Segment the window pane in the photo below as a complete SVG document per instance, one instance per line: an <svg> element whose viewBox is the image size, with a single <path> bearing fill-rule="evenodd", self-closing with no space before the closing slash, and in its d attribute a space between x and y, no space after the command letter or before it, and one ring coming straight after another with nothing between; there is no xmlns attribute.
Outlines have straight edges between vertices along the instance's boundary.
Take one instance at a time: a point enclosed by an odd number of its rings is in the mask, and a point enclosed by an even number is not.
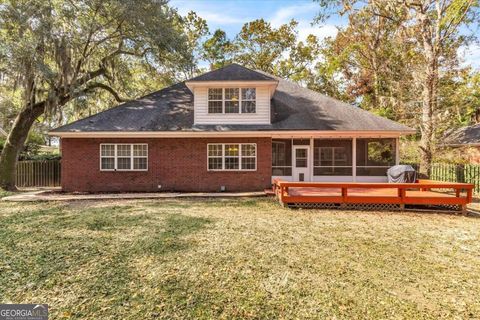
<svg viewBox="0 0 480 320"><path fill-rule="evenodd" d="M237 88L225 88L225 100L238 101L239 101L239 89Z"/></svg>
<svg viewBox="0 0 480 320"><path fill-rule="evenodd" d="M323 166L352 166L352 140L342 139L314 139L314 167Z"/></svg>
<svg viewBox="0 0 480 320"><path fill-rule="evenodd" d="M134 169L139 170L143 170L147 169L147 158L134 158L133 162L134 166Z"/></svg>
<svg viewBox="0 0 480 320"><path fill-rule="evenodd" d="M299 168L306 168L307 166L307 160L305 159L296 159L296 167Z"/></svg>
<svg viewBox="0 0 480 320"><path fill-rule="evenodd" d="M209 158L208 161L208 166L210 170L221 170L222 168L222 158Z"/></svg>
<svg viewBox="0 0 480 320"><path fill-rule="evenodd" d="M222 100L222 88L209 88L208 91L208 100Z"/></svg>
<svg viewBox="0 0 480 320"><path fill-rule="evenodd" d="M296 149L296 157L299 158L306 158L307 156L307 150L305 149Z"/></svg>
<svg viewBox="0 0 480 320"><path fill-rule="evenodd" d="M133 146L134 150L134 156L139 156L146 157L147 155L147 145L135 145Z"/></svg>
<svg viewBox="0 0 480 320"><path fill-rule="evenodd" d="M242 100L255 100L256 98L256 88L242 88Z"/></svg>
<svg viewBox="0 0 480 320"><path fill-rule="evenodd" d="M292 174L292 168L290 167L276 167L272 168L272 175L275 176L291 176Z"/></svg>
<svg viewBox="0 0 480 320"><path fill-rule="evenodd" d="M208 104L208 113L222 113L222 101L209 101Z"/></svg>
<svg viewBox="0 0 480 320"><path fill-rule="evenodd" d="M238 156L239 154L239 145L237 144L228 144L226 145L225 146L225 156Z"/></svg>
<svg viewBox="0 0 480 320"><path fill-rule="evenodd" d="M114 169L114 165L115 161L114 158L101 158L101 169L104 170L112 170Z"/></svg>
<svg viewBox="0 0 480 320"><path fill-rule="evenodd" d="M237 101L225 101L225 113L239 113L239 102Z"/></svg>
<svg viewBox="0 0 480 320"><path fill-rule="evenodd" d="M238 170L239 168L239 158L237 157L226 157L225 160L225 169L230 170Z"/></svg>
<svg viewBox="0 0 480 320"><path fill-rule="evenodd" d="M101 145L101 156L112 157L116 156L115 155L115 146L113 145Z"/></svg>
<svg viewBox="0 0 480 320"><path fill-rule="evenodd" d="M131 156L131 145L127 144L121 144L117 145L117 156L120 157L127 157Z"/></svg>
<svg viewBox="0 0 480 320"><path fill-rule="evenodd" d="M220 144L214 144L212 145L208 145L208 155L211 156L222 156L222 145Z"/></svg>
<svg viewBox="0 0 480 320"><path fill-rule="evenodd" d="M251 144L242 144L242 156L255 156L255 145Z"/></svg>
<svg viewBox="0 0 480 320"><path fill-rule="evenodd" d="M256 102L254 101L242 101L242 113L255 113L256 111Z"/></svg>
<svg viewBox="0 0 480 320"><path fill-rule="evenodd" d="M317 165L322 166L332 166L333 164L333 148L331 147L323 147L325 148L320 147L319 149L320 155L320 163Z"/></svg>
<svg viewBox="0 0 480 320"><path fill-rule="evenodd" d="M255 162L256 164L255 158L251 157L252 158L248 157L250 158L242 158L242 169L247 170L254 170L255 168Z"/></svg>
<svg viewBox="0 0 480 320"><path fill-rule="evenodd" d="M272 166L291 166L292 162L291 163L292 157L292 141L289 139L277 139L272 141Z"/></svg>
<svg viewBox="0 0 480 320"><path fill-rule="evenodd" d="M395 139L357 139L357 166L391 166L395 164Z"/></svg>
<svg viewBox="0 0 480 320"><path fill-rule="evenodd" d="M131 158L117 158L117 169L123 170L127 169L131 169Z"/></svg>

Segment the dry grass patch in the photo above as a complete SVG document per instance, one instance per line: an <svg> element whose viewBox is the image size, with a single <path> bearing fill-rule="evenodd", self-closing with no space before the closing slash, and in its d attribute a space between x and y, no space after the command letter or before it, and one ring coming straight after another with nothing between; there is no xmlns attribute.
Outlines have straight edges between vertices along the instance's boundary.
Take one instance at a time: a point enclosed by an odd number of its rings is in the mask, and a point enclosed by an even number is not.
<svg viewBox="0 0 480 320"><path fill-rule="evenodd" d="M148 318L171 319L226 318L420 318L474 318L480 316L480 303L477 296L480 291L480 219L449 215L283 209L269 199L163 200L137 201L88 201L64 203L0 203L0 296L2 302L40 302L49 304L53 319L143 319Z"/></svg>

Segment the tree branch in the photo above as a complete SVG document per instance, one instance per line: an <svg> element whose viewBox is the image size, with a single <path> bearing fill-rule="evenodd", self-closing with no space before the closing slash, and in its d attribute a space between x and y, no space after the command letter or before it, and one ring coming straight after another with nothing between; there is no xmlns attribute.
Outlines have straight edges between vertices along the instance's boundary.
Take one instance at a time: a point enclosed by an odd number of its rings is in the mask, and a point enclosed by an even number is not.
<svg viewBox="0 0 480 320"><path fill-rule="evenodd" d="M94 83L89 84L85 90L84 91L86 92L94 90L94 89L99 88L107 91L114 97L116 101L120 103L129 101L129 99L122 98L113 88L103 83L98 82L94 82Z"/></svg>

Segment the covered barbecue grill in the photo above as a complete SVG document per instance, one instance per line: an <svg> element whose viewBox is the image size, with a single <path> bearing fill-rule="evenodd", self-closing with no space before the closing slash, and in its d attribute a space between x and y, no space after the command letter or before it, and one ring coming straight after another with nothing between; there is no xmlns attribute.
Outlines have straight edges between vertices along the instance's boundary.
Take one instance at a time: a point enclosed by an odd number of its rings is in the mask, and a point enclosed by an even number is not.
<svg viewBox="0 0 480 320"><path fill-rule="evenodd" d="M416 181L416 177L417 177L416 171L412 166L408 165L397 165L388 169L387 174L389 183L413 183Z"/></svg>

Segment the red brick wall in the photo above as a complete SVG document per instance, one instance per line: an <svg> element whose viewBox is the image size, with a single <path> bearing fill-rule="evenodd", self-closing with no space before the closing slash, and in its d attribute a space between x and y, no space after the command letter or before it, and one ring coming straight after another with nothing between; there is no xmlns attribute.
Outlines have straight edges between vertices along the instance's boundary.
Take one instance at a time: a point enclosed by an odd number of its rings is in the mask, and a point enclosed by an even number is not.
<svg viewBox="0 0 480 320"><path fill-rule="evenodd" d="M203 138L189 138L113 139L65 138L61 140L62 160L62 187L65 192L72 192L147 191L219 191L221 186L225 186L227 191L253 191L262 190L270 185L271 173L271 138L225 138L221 139ZM257 143L257 170L248 172L217 172L207 171L207 143ZM100 171L100 143L148 143L148 171L124 171L120 172ZM158 185L162 186L159 190Z"/></svg>

